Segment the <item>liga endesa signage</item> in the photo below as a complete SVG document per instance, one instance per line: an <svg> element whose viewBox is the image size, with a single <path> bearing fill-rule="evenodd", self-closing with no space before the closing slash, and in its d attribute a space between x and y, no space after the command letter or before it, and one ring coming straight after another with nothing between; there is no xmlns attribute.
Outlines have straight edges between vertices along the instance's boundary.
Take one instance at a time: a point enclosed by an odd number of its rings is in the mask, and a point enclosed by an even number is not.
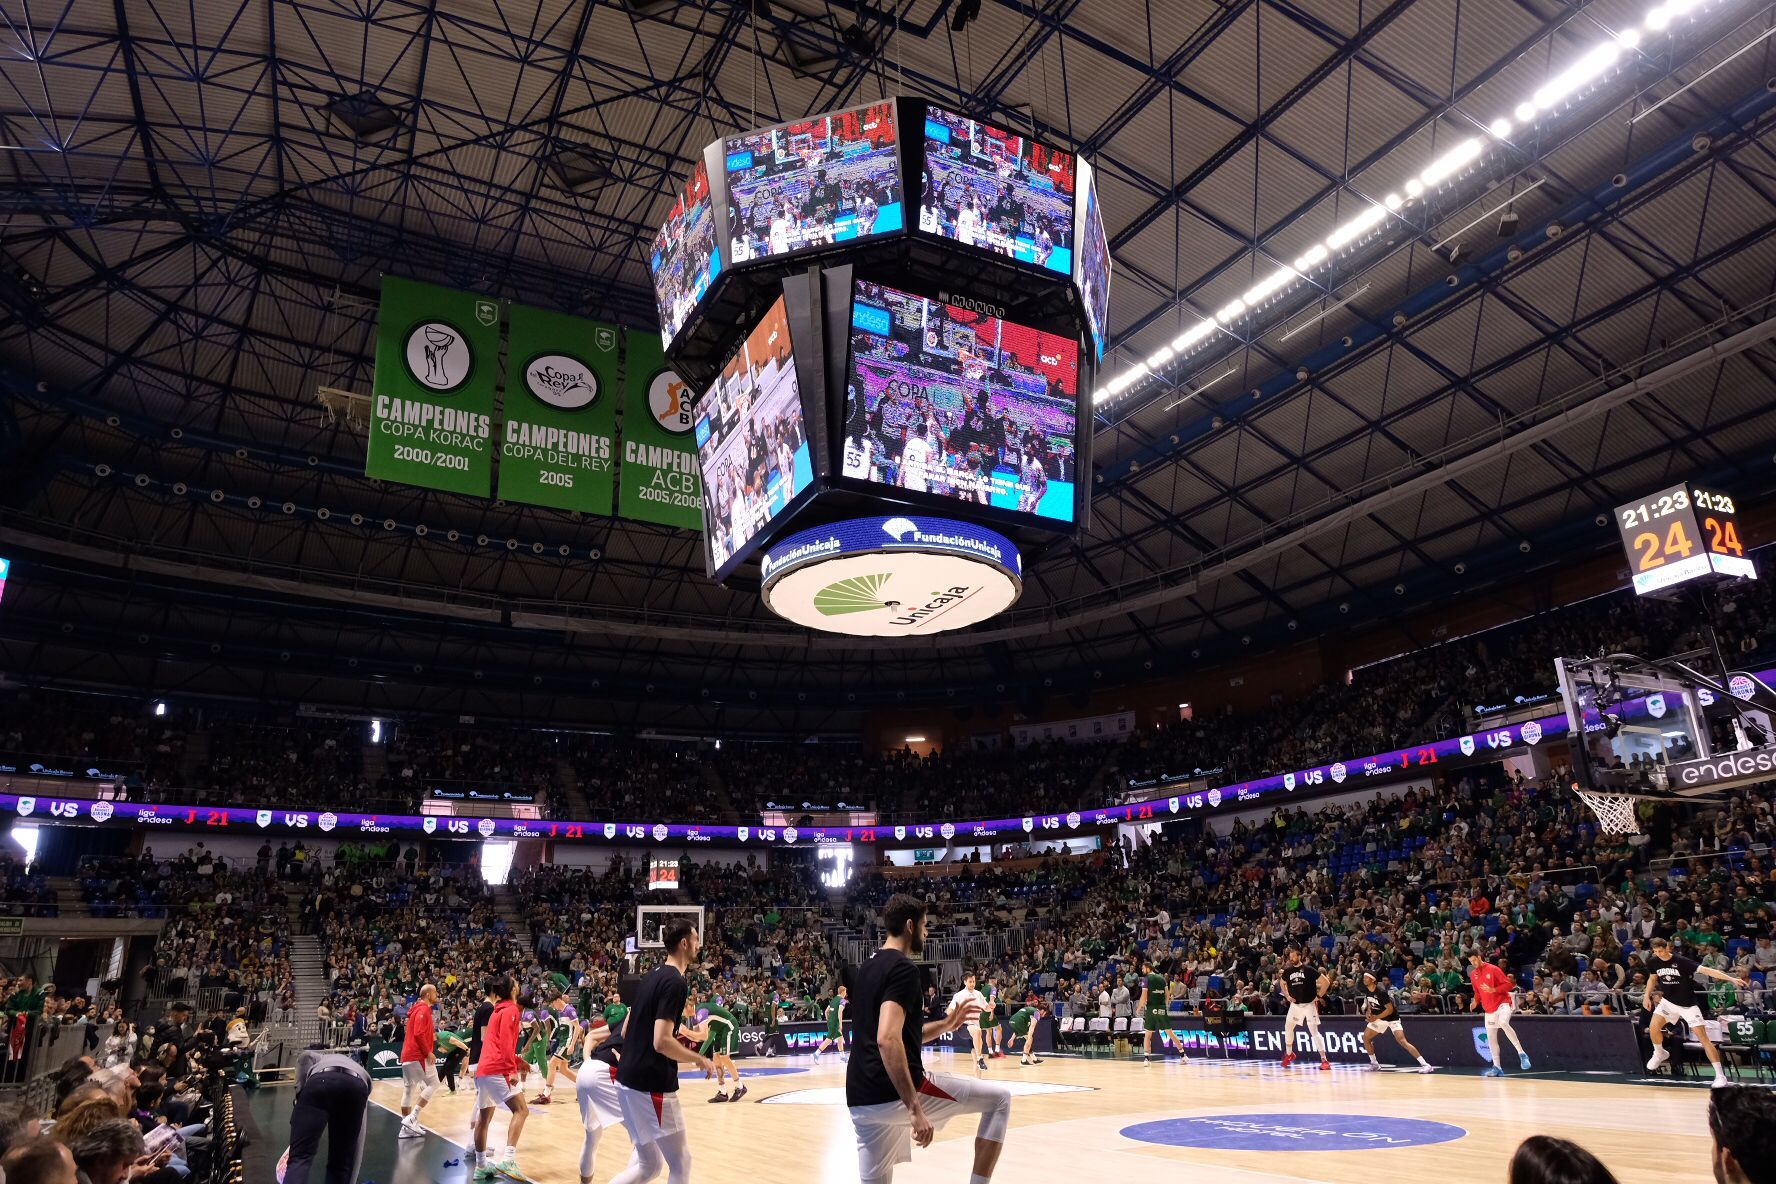
<svg viewBox="0 0 1776 1184"><path fill-rule="evenodd" d="M1643 1056L1633 1023L1627 1016L1517 1016L1512 1022L1536 1068L1569 1071L1636 1072ZM1159 1044L1171 1054L1226 1056L1231 1059L1279 1060L1284 1052L1284 1016L1248 1016L1243 1031L1210 1031L1199 1016L1179 1017L1160 1035ZM1457 1015L1403 1015L1405 1035L1433 1065L1478 1068L1491 1064L1486 1029L1480 1012ZM1330 1061L1357 1065L1368 1062L1361 1035L1366 1022L1356 1016L1329 1016L1322 1018L1321 1031ZM1385 1064L1406 1067L1413 1063L1389 1033L1375 1038L1377 1057ZM1316 1059L1307 1027L1297 1028L1294 1051L1299 1059ZM1506 1065L1515 1065L1514 1050L1507 1049Z"/></svg>
<svg viewBox="0 0 1776 1184"><path fill-rule="evenodd" d="M1717 755L1712 757L1669 763L1666 770L1670 788L1677 791L1705 788L1727 782L1739 782L1749 778L1776 777L1776 749L1765 748Z"/></svg>

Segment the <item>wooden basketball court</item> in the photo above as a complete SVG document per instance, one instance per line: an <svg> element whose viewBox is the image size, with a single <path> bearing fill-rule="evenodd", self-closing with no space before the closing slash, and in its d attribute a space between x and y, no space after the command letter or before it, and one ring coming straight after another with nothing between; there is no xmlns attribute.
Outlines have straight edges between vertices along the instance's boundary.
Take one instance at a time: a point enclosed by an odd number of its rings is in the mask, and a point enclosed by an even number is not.
<svg viewBox="0 0 1776 1184"><path fill-rule="evenodd" d="M1516 1144L1533 1133L1553 1134L1579 1141L1605 1161L1625 1184L1709 1184L1706 1088L1644 1084L1619 1077L1532 1072L1495 1080L1446 1071L1428 1075L1340 1067L1331 1072L1246 1062L1144 1063L1054 1058L1029 1068L1010 1058L990 1062L989 1078L1015 1084L1011 1137L994 1178L1012 1182L1113 1179L1122 1184L1173 1184L1182 1178L1237 1182L1302 1180L1362 1184L1388 1179L1501 1181ZM742 1062L750 1093L740 1104L706 1105L713 1088L698 1075L684 1078L681 1095L690 1129L694 1179L707 1184L843 1184L857 1179L850 1125L842 1101L844 1066L829 1056L818 1068L802 1056ZM438 1095L425 1112L426 1140L396 1140L399 1081L376 1083L363 1179L390 1184L464 1180L473 1088ZM578 1184L579 1120L571 1091L562 1086L552 1107L534 1108L519 1149L519 1165L538 1184ZM974 1119L955 1122L897 1173L896 1182L956 1182L968 1179ZM286 1138L290 1091L269 1088L254 1103L273 1141ZM620 1126L602 1139L593 1180L603 1184L623 1168L630 1146ZM943 1071L973 1071L948 1053L927 1054L927 1065ZM492 1146L503 1146L504 1116L497 1116Z"/></svg>

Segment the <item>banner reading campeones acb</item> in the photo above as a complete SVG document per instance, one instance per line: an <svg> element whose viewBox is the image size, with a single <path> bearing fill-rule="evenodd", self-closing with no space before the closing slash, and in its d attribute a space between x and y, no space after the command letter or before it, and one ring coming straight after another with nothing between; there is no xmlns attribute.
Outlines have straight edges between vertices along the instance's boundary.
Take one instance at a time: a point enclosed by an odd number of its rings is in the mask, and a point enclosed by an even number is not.
<svg viewBox="0 0 1776 1184"><path fill-rule="evenodd" d="M510 313L504 425L501 432L499 494L505 500L609 516L612 505L618 331L612 326L515 304Z"/></svg>
<svg viewBox="0 0 1776 1184"><path fill-rule="evenodd" d="M499 324L498 305L494 300L394 277L385 277L382 286L366 476L464 494L487 496L492 486L491 424L498 367Z"/></svg>
<svg viewBox="0 0 1776 1184"><path fill-rule="evenodd" d="M627 333L626 389L618 513L623 517L701 531L703 494L692 432L692 391L667 365L657 335L641 332Z"/></svg>

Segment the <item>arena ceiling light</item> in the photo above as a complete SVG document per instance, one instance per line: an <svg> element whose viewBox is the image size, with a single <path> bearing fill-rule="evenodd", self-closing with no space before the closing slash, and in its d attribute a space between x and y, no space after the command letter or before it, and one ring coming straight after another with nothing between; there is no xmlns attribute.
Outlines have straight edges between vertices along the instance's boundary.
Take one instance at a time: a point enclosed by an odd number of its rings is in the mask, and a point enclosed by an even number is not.
<svg viewBox="0 0 1776 1184"><path fill-rule="evenodd" d="M1665 0L1646 11L1643 26L1619 30L1611 40L1593 46L1567 67L1551 75L1531 95L1516 105L1510 115L1498 115L1487 124L1487 136L1468 136L1430 162L1396 192L1369 204L1333 229L1323 240L1308 247L1288 268L1278 268L1258 280L1242 296L1221 308L1211 317L1183 329L1174 340L1100 384L1093 397L1097 405L1118 397L1173 363L1187 362L1192 353L1223 329L1250 318L1299 280L1308 280L1340 256L1363 244L1392 217L1405 219L1407 206L1471 173L1495 142L1506 142L1512 133L1587 96L1595 86L1611 76L1627 55L1640 48L1646 37L1676 33L1686 18L1694 19L1727 0Z"/></svg>

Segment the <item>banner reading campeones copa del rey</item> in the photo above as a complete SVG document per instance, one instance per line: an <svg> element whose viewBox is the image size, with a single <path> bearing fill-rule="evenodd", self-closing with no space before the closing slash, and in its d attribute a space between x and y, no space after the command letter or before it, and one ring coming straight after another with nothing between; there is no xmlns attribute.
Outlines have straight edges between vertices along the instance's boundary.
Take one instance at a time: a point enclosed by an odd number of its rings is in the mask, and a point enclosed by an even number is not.
<svg viewBox="0 0 1776 1184"><path fill-rule="evenodd" d="M615 419L619 339L616 327L520 305L512 306L508 334L508 367L500 454L499 495L506 500L609 516L612 508Z"/></svg>
<svg viewBox="0 0 1776 1184"><path fill-rule="evenodd" d="M491 433L498 368L499 310L496 300L403 279L385 276L382 287L366 476L463 494L487 496L491 489L492 461Z"/></svg>

